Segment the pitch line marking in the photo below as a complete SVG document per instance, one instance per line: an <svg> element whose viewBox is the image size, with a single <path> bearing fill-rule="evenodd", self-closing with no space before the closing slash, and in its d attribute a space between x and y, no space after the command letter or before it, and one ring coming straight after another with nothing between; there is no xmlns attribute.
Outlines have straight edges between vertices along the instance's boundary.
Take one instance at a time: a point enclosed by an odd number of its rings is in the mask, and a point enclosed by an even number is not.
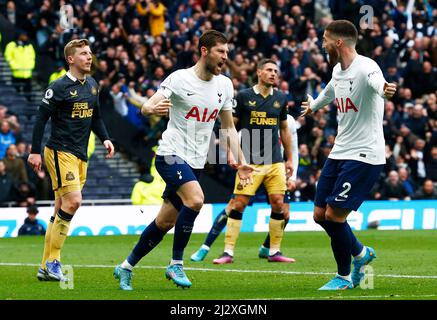
<svg viewBox="0 0 437 320"><path fill-rule="evenodd" d="M223 272L246 273L272 273L277 274L300 275L333 275L336 273L322 272L301 272L297 271L267 270L251 270L229 269L202 268L191 267L184 267L185 270L199 271L212 272ZM375 274L376 277L389 278L421 279L437 279L437 275L406 275L384 274ZM0 262L0 266L18 266L37 267L41 264L27 263L8 263ZM81 265L75 264L71 267L86 268L114 268L116 265ZM166 266L161 267L159 266L137 266L134 268L141 269L166 269Z"/></svg>

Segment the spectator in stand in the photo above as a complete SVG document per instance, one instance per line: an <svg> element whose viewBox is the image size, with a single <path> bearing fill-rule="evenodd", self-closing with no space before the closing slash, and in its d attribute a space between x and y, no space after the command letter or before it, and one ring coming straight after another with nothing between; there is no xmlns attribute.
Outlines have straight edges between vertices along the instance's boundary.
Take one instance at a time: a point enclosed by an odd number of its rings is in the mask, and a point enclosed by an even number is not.
<svg viewBox="0 0 437 320"><path fill-rule="evenodd" d="M166 32L165 27L165 16L167 9L162 3L162 2L158 0L146 1L142 0L137 2L136 7L137 12L142 16L149 15L149 20L148 18L149 25L149 29L152 36L155 37L160 35Z"/></svg>
<svg viewBox="0 0 437 320"><path fill-rule="evenodd" d="M437 189L435 185L434 187L433 181L429 179L426 179L423 184L423 186L418 189L414 194L412 198L416 200L436 200L437 198Z"/></svg>
<svg viewBox="0 0 437 320"><path fill-rule="evenodd" d="M399 176L397 172L393 170L394 171L390 171L389 175L382 188L381 195L381 199L384 200L410 200L410 198L406 189L403 185L399 178Z"/></svg>
<svg viewBox="0 0 437 320"><path fill-rule="evenodd" d="M427 152L426 149L426 142L421 139L417 139L414 144L414 147L410 151L409 158L409 166L411 169L411 176L417 184L422 184L426 178L426 169L425 164Z"/></svg>
<svg viewBox="0 0 437 320"><path fill-rule="evenodd" d="M165 188L165 182L158 173L154 164L154 159L153 161L150 174L147 173L142 175L139 180L135 185L132 191L131 198L132 204L137 205L157 205L162 204L163 200L162 197L162 193Z"/></svg>
<svg viewBox="0 0 437 320"><path fill-rule="evenodd" d="M110 94L114 102L114 107L117 112L123 117L127 116L128 112L128 108L126 98L127 100L127 94L121 91L121 83L117 83L113 85L111 89Z"/></svg>
<svg viewBox="0 0 437 320"><path fill-rule="evenodd" d="M6 155L3 159L7 171L16 182L21 183L28 183L28 177L26 169L25 164L22 158L18 157L17 148L15 144L10 144L7 149Z"/></svg>
<svg viewBox="0 0 437 320"><path fill-rule="evenodd" d="M396 137L399 133L399 131L401 124L401 118L399 114L395 109L394 102L387 100L385 103L385 109L383 123L384 138L386 142L391 145L395 144Z"/></svg>
<svg viewBox="0 0 437 320"><path fill-rule="evenodd" d="M427 116L423 115L425 114L425 111L422 104L417 104L412 108L412 112L410 116L406 119L405 124L411 131L413 133L420 138L425 140L426 136L426 132L429 131L428 124L428 120Z"/></svg>
<svg viewBox="0 0 437 320"><path fill-rule="evenodd" d="M14 188L14 181L6 171L6 167L3 160L0 160L0 206L3 206L4 203L12 200Z"/></svg>
<svg viewBox="0 0 437 320"><path fill-rule="evenodd" d="M10 128L9 122L7 120L3 120L2 122L1 120L0 131L0 159L2 159L5 157L7 148L9 147L9 145L13 144L17 141L11 129Z"/></svg>
<svg viewBox="0 0 437 320"><path fill-rule="evenodd" d="M412 196L416 189L416 186L414 182L409 178L409 173L407 169L405 168L399 168L398 170L399 178L402 184L407 191L409 196Z"/></svg>
<svg viewBox="0 0 437 320"><path fill-rule="evenodd" d="M9 42L6 47L4 55L12 71L12 81L17 91L25 93L30 100L30 93L32 88L31 83L33 69L35 68L35 60L36 56L34 47L33 47L26 32L20 30L17 40Z"/></svg>
<svg viewBox="0 0 437 320"><path fill-rule="evenodd" d="M56 64L56 70L50 75L48 83L49 84L67 73L67 72L65 69L64 62L60 61L57 61Z"/></svg>
<svg viewBox="0 0 437 320"><path fill-rule="evenodd" d="M389 145L387 145L385 146L386 156L386 163L385 163L383 172L380 174L387 177L391 171L395 171L398 169L397 165L396 160L391 149Z"/></svg>
<svg viewBox="0 0 437 320"><path fill-rule="evenodd" d="M30 205L27 209L28 216L25 220L23 225L22 225L18 231L18 236L31 235L45 235L46 231L44 226L36 219L36 217L39 212L38 208L34 205Z"/></svg>
<svg viewBox="0 0 437 320"><path fill-rule="evenodd" d="M14 199L16 201L16 205L19 207L26 207L31 204L34 204L36 201L36 192L35 187L31 184L23 182L20 182L16 187Z"/></svg>
<svg viewBox="0 0 437 320"><path fill-rule="evenodd" d="M437 146L433 146L431 150L431 154L427 161L425 163L426 176L435 183L437 183Z"/></svg>

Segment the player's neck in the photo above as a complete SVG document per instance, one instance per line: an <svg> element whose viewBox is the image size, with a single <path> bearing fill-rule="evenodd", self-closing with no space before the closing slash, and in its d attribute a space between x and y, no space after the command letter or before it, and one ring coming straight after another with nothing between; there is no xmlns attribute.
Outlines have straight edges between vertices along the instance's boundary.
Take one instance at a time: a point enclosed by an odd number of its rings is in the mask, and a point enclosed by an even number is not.
<svg viewBox="0 0 437 320"><path fill-rule="evenodd" d="M356 58L357 54L356 50L353 48L349 48L351 49L346 49L343 53L341 57L340 63L341 65L341 69L344 70L348 69L349 67L352 63L355 58Z"/></svg>
<svg viewBox="0 0 437 320"><path fill-rule="evenodd" d="M81 81L85 80L85 78L86 74L81 72L78 70L72 67L70 67L69 72L72 76Z"/></svg>
<svg viewBox="0 0 437 320"><path fill-rule="evenodd" d="M210 72L205 68L205 64L199 61L199 62L195 64L194 69L194 71L198 78L199 78L204 81L209 81L213 78L213 74Z"/></svg>
<svg viewBox="0 0 437 320"><path fill-rule="evenodd" d="M269 95L271 91L271 87L269 86L267 86L261 83L256 84L256 86L259 93L264 97L268 96Z"/></svg>

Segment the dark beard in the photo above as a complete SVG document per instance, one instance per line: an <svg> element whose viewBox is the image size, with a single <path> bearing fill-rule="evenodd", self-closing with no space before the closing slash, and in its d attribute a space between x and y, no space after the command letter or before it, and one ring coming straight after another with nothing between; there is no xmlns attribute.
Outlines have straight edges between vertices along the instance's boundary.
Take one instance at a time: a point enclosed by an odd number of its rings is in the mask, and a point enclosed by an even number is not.
<svg viewBox="0 0 437 320"><path fill-rule="evenodd" d="M214 75L218 75L216 73L215 67L210 63L210 59L206 59L205 67L208 72Z"/></svg>
<svg viewBox="0 0 437 320"><path fill-rule="evenodd" d="M328 62L332 67L336 65L338 63L338 59L339 57L336 50L333 50L330 52L327 51L328 55Z"/></svg>

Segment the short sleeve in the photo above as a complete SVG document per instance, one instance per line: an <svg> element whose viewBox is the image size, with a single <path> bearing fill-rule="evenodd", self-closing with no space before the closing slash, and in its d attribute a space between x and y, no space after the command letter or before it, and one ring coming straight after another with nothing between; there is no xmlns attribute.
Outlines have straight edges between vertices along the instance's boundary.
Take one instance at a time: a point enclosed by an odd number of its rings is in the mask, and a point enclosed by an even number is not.
<svg viewBox="0 0 437 320"><path fill-rule="evenodd" d="M384 85L386 81L379 66L378 67L377 63L373 62L374 63L369 64L367 69L366 70L366 76L367 84L368 84L370 88L372 88L374 92L381 96L385 95L384 94Z"/></svg>
<svg viewBox="0 0 437 320"><path fill-rule="evenodd" d="M237 94L234 100L233 115L233 117L238 118L240 118L242 112L243 106L243 99L241 92Z"/></svg>
<svg viewBox="0 0 437 320"><path fill-rule="evenodd" d="M164 97L168 99L173 95L171 94L177 94L178 76L179 75L175 72L174 72L168 76L161 84L157 92L161 93Z"/></svg>
<svg viewBox="0 0 437 320"><path fill-rule="evenodd" d="M234 99L234 92L232 82L229 78L226 77L226 95L222 109L222 110L227 111L232 111L234 107L235 102Z"/></svg>
<svg viewBox="0 0 437 320"><path fill-rule="evenodd" d="M44 93L44 98L43 96L41 106L43 106L53 111L62 102L63 96L63 89L59 86L57 81L55 81L48 86Z"/></svg>

